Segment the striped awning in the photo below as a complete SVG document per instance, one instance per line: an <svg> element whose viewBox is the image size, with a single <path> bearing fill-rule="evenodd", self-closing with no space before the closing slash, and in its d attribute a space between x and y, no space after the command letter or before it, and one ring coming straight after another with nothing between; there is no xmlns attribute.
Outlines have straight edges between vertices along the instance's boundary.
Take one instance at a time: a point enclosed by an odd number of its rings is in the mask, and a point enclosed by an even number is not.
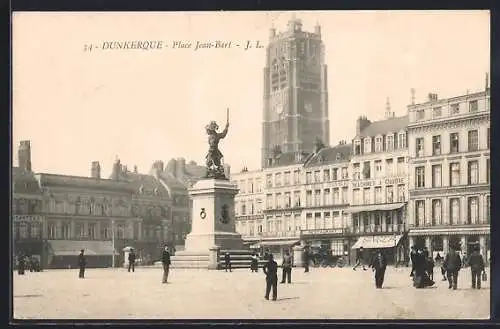
<svg viewBox="0 0 500 329"><path fill-rule="evenodd" d="M352 247L352 249L358 249L362 247L366 249L393 248L398 245L403 235L387 235L383 236L364 236L360 237L356 243Z"/></svg>
<svg viewBox="0 0 500 329"><path fill-rule="evenodd" d="M58 240L49 240L50 249L51 253L55 256L78 256L80 252L83 248L85 255L92 256L98 256L113 255L113 247L111 241L100 241ZM115 256L120 254L115 250Z"/></svg>

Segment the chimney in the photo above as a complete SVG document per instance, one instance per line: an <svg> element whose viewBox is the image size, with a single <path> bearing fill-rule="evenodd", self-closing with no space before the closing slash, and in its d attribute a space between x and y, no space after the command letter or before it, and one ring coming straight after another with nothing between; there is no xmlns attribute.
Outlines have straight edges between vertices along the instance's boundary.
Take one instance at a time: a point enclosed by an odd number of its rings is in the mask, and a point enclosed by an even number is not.
<svg viewBox="0 0 500 329"><path fill-rule="evenodd" d="M91 177L95 179L101 179L101 169L99 161L93 161L91 164Z"/></svg>
<svg viewBox="0 0 500 329"><path fill-rule="evenodd" d="M134 165L133 169L134 171L133 172L137 174L138 173L138 169L137 165Z"/></svg>
<svg viewBox="0 0 500 329"><path fill-rule="evenodd" d="M184 176L186 169L186 162L184 158L177 158L177 166L175 176L177 179L181 180L185 177Z"/></svg>
<svg viewBox="0 0 500 329"><path fill-rule="evenodd" d="M274 26L272 26L270 30L269 38L271 39L275 37L276 35L276 30Z"/></svg>
<svg viewBox="0 0 500 329"><path fill-rule="evenodd" d="M438 99L438 95L434 93L429 93L428 96L428 101L437 101Z"/></svg>
<svg viewBox="0 0 500 329"><path fill-rule="evenodd" d="M32 171L31 162L31 148L29 139L24 141L21 141L18 150L18 165L21 169L25 171L30 172Z"/></svg>
<svg viewBox="0 0 500 329"><path fill-rule="evenodd" d="M411 95L411 105L415 105L415 89L413 88L410 89Z"/></svg>
<svg viewBox="0 0 500 329"><path fill-rule="evenodd" d="M112 178L115 180L119 180L121 176L122 170L122 166L119 159L118 158L114 161L116 162L113 164Z"/></svg>
<svg viewBox="0 0 500 329"><path fill-rule="evenodd" d="M321 25L320 27L319 22L316 22L316 24L314 28L315 34L321 37Z"/></svg>
<svg viewBox="0 0 500 329"><path fill-rule="evenodd" d="M371 121L366 118L368 117L364 116L360 116L357 120L356 125L356 135L359 136L364 129L369 125L370 125Z"/></svg>

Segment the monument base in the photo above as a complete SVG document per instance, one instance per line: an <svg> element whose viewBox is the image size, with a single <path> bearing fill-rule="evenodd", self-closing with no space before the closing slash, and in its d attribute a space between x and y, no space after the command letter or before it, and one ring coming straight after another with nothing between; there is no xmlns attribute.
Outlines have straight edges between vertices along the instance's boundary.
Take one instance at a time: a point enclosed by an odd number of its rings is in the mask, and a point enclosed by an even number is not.
<svg viewBox="0 0 500 329"><path fill-rule="evenodd" d="M205 233L207 234L199 233L189 233L186 238L185 244L186 248L185 250L191 252L197 252L208 253L209 249L214 246L218 246L222 250L243 250L243 241L240 233L226 232L215 232L213 233Z"/></svg>

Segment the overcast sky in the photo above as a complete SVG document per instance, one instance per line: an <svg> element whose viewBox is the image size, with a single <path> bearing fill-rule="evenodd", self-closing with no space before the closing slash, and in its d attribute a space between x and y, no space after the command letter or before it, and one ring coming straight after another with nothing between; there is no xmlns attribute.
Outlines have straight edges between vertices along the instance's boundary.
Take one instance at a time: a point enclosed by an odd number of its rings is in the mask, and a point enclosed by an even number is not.
<svg viewBox="0 0 500 329"><path fill-rule="evenodd" d="M89 176L91 161L100 161L104 176L109 176L116 155L130 168L136 165L146 174L154 161L182 157L202 164L208 147L204 127L212 119L225 125L226 107L230 108L230 132L219 147L233 170L239 171L243 165L256 170L260 164L265 49L208 49L195 51L190 49L84 51L84 44L100 44L104 41L153 40L193 42L218 40L243 43L247 40L258 40L266 46L272 24L281 32L292 16L291 12L131 13L15 13L13 22L13 161L17 166L17 147L20 140L31 140L33 170L41 172ZM490 66L490 36L489 15L488 11L426 11L412 12L398 11L338 12L297 12L296 17L302 19L304 30L313 31L316 21L321 24L328 68L329 113L331 126L331 145L342 139L350 140L354 134L356 117L366 114L370 120L383 119L387 96L396 115L404 115L411 98L410 88L415 88L417 102L425 100L429 92L436 92L441 97L448 97L484 89L484 77Z"/></svg>

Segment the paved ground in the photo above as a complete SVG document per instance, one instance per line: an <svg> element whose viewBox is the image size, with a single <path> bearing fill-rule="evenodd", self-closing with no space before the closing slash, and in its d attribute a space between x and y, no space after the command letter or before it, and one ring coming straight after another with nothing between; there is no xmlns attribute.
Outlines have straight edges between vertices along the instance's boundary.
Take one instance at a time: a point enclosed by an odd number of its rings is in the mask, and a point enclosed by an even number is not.
<svg viewBox="0 0 500 329"><path fill-rule="evenodd" d="M278 285L278 300L274 302L263 300L265 279L262 272L252 273L248 270L236 270L231 273L220 271L194 270L171 270L170 284L161 284L161 268L138 268L134 274L122 269L88 269L84 280L79 280L77 270L51 270L19 276L14 273L14 317L18 319L236 319L489 319L490 293L489 282L483 282L483 290L470 289L470 269L461 271L458 290L447 290L447 282L437 281L436 287L424 289L412 288L407 268L388 268L383 290L375 289L372 272L359 270L355 272L350 268L336 269L313 269L308 273L303 273L303 269L293 269L292 285Z"/></svg>

